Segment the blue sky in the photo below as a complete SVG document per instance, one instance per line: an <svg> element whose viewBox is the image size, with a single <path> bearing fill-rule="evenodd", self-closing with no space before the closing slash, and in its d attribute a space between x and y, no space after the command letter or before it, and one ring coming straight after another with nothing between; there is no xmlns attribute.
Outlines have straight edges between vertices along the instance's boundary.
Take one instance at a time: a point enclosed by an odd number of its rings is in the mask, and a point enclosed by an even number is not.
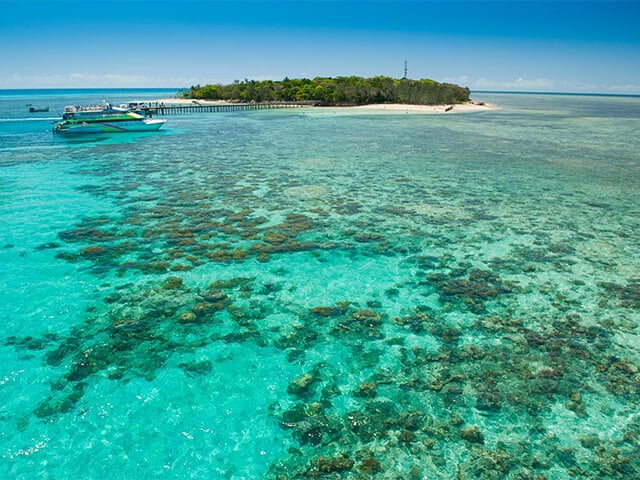
<svg viewBox="0 0 640 480"><path fill-rule="evenodd" d="M127 87L187 87L195 84L228 83L236 79L273 79L348 75L401 77L406 59L410 78L429 78L461 84L475 90L565 91L640 94L640 1L517 1L471 1L299 0L295 1L245 0L208 1L198 0L0 0L0 88Z"/></svg>

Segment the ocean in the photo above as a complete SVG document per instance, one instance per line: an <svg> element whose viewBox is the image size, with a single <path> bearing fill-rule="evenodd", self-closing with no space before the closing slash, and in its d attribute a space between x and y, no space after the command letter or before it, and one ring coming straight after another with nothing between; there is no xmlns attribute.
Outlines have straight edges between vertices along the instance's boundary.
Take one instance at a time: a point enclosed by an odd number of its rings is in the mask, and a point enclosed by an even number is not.
<svg viewBox="0 0 640 480"><path fill-rule="evenodd" d="M304 108L166 116L167 124L158 132L71 139L51 133L65 105L165 98L176 91L142 90L0 90L0 478L12 479L435 479L628 479L640 477L640 97L488 93L472 93L472 98L498 106L484 112L437 115L371 114L333 108ZM50 107L49 112L29 113L27 104Z"/></svg>

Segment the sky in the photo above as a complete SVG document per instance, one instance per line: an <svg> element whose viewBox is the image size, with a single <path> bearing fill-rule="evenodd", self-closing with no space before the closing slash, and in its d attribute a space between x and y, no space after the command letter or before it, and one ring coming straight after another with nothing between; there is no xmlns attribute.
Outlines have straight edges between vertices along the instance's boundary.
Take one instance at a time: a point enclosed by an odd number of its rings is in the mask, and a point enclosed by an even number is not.
<svg viewBox="0 0 640 480"><path fill-rule="evenodd" d="M406 60L408 77L456 83L476 91L520 91L640 94L640 0L576 1L554 0L525 1L443 0L290 0L0 0L0 89L25 88L92 88L149 87L187 88L196 84L230 83L235 80L330 77L355 75L366 77L380 75L402 78Z"/></svg>

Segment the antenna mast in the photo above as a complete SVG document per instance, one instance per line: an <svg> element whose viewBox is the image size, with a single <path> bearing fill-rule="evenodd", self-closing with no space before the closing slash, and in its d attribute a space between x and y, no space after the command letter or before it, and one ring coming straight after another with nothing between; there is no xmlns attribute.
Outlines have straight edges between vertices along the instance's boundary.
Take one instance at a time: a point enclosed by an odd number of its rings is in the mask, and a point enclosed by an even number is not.
<svg viewBox="0 0 640 480"><path fill-rule="evenodd" d="M403 79L407 79L407 62L405 59L404 64L404 74Z"/></svg>

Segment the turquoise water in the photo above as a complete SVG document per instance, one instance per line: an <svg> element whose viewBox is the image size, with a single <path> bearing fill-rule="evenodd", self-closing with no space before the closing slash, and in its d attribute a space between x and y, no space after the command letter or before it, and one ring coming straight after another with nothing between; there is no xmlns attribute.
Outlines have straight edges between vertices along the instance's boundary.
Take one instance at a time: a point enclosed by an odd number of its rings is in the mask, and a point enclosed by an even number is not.
<svg viewBox="0 0 640 480"><path fill-rule="evenodd" d="M68 141L51 134L51 124L65 105L161 98L174 92L145 91L0 92L0 398L0 478L25 479L221 478L548 479L637 478L640 474L640 344L638 340L640 317L640 98L476 93L472 98L496 104L500 108L480 113L447 115L355 114L335 109L277 110L174 116L160 132ZM51 106L50 113L29 114L26 103Z"/></svg>

